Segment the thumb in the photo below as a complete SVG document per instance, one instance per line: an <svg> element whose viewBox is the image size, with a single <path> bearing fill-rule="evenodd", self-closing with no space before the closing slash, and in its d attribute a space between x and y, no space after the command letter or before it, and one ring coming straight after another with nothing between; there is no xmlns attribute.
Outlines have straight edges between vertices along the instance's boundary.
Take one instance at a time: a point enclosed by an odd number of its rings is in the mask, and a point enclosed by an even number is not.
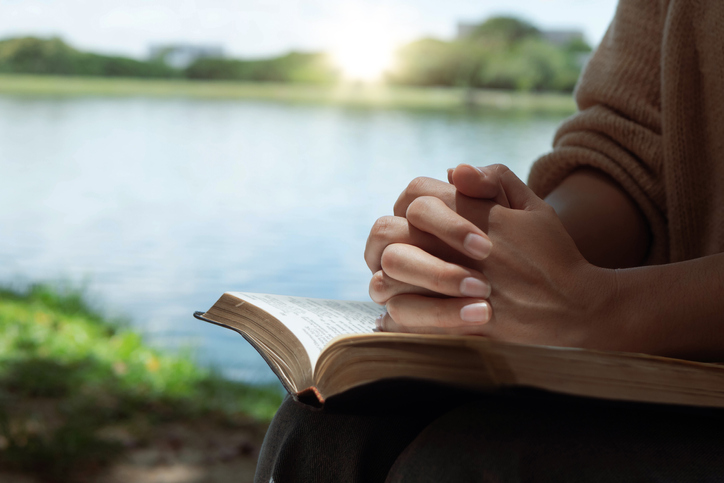
<svg viewBox="0 0 724 483"><path fill-rule="evenodd" d="M461 194L472 198L485 199L491 200L505 207L510 208L510 204L498 176L491 176L484 171L488 168L479 168L465 164L461 164L453 170L449 170L448 175L449 180Z"/></svg>
<svg viewBox="0 0 724 483"><path fill-rule="evenodd" d="M498 164L480 168L474 168L468 165L459 165L452 174L452 178L456 187L462 194L471 197L491 199L502 205L510 208L524 210L537 208L543 201L522 181L506 166ZM494 192L493 196L489 195Z"/></svg>

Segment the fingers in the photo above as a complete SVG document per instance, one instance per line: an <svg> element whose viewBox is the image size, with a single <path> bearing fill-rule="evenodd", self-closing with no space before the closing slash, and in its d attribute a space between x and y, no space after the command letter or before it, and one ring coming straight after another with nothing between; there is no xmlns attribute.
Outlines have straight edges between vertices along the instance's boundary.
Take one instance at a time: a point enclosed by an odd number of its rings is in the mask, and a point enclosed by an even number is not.
<svg viewBox="0 0 724 483"><path fill-rule="evenodd" d="M373 301L381 305L386 304L388 300L394 296L404 294L416 294L434 297L441 295L423 288L396 280L388 276L383 270L379 270L373 275L369 285L369 295Z"/></svg>
<svg viewBox="0 0 724 483"><path fill-rule="evenodd" d="M505 191L498 176L494 172L489 172L484 168L479 168L464 164L461 164L450 173L448 175L459 192L472 198L487 199L494 201L504 207L511 208Z"/></svg>
<svg viewBox="0 0 724 483"><path fill-rule="evenodd" d="M391 244L384 250L381 260L382 269L387 276L397 281L423 288L436 293L457 297L468 297L489 298L491 291L491 287L484 275L478 271L444 261L415 246L402 244ZM378 299L382 300L385 298L380 293Z"/></svg>
<svg viewBox="0 0 724 483"><path fill-rule="evenodd" d="M421 196L432 196L440 199L449 207L454 209L455 205L455 198L456 190L454 185L430 178L419 177L414 179L400 195L394 206L394 215L404 217L410 203L415 199Z"/></svg>
<svg viewBox="0 0 724 483"><path fill-rule="evenodd" d="M451 247L474 259L483 260L488 256L492 248L492 244L486 234L474 224L451 209L440 199L429 196L423 196L415 199L409 205L405 216L409 223L415 227L438 238Z"/></svg>
<svg viewBox="0 0 724 483"><path fill-rule="evenodd" d="M515 209L526 210L538 208L543 202L537 195L506 166L499 164L480 168L475 168L468 165L459 165L451 175L456 188L463 194L470 197L492 199L501 205Z"/></svg>
<svg viewBox="0 0 724 483"><path fill-rule="evenodd" d="M385 248L393 243L403 243L417 246L438 257L452 262L464 264L471 260L452 249L445 243L436 237L413 226L403 217L386 216L379 219L374 223L367 241L364 254L365 260L372 273L381 269L381 257Z"/></svg>
<svg viewBox="0 0 724 483"><path fill-rule="evenodd" d="M378 219L373 225L367 240L364 255L365 260L368 266L373 273L381 269L381 257L384 250L387 246L393 243L403 243L418 246L428 251L437 243L432 235L425 233L409 224L407 220L401 217L386 216Z"/></svg>
<svg viewBox="0 0 724 483"><path fill-rule="evenodd" d="M478 298L452 298L440 299L411 294L406 294L393 297L386 303L387 313L377 321L378 328L383 331L427 333L482 333L486 324L491 320L492 311L488 302Z"/></svg>

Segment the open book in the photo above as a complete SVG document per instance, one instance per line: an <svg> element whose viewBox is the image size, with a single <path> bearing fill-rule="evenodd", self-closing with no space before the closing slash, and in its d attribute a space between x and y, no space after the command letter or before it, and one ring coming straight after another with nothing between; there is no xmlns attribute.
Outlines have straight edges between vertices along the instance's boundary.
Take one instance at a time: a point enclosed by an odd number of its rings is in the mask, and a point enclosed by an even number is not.
<svg viewBox="0 0 724 483"><path fill-rule="evenodd" d="M638 354L504 343L477 336L448 336L383 333L375 332L374 322L382 308L371 302L355 302L245 293L230 292L225 294L205 313L196 312L197 318L238 331L263 357L288 391L298 398L323 404L325 399L357 386L384 379L401 378L421 379L479 390L487 390L509 386L529 387L568 394L608 399L703 406L724 407L724 366Z"/></svg>

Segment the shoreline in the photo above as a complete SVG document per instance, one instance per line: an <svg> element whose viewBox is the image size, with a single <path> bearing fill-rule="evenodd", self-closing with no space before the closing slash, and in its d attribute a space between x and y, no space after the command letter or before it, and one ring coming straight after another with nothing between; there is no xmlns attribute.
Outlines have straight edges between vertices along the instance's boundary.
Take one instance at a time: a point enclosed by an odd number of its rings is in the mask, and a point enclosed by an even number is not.
<svg viewBox="0 0 724 483"><path fill-rule="evenodd" d="M449 111L496 112L518 112L548 114L572 114L576 108L572 94L550 93L533 93L477 89L471 92L463 88L419 87L348 84L330 86L302 84L258 83L156 79L44 76L0 74L0 95L44 97L132 97L249 100L262 100L301 104L313 104L360 108L383 109L387 108Z"/></svg>

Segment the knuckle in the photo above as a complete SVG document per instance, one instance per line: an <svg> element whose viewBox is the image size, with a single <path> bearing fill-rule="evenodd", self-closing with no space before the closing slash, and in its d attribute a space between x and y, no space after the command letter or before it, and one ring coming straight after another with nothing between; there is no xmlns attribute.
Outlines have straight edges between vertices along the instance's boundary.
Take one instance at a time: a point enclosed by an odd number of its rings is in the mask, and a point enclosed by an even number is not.
<svg viewBox="0 0 724 483"><path fill-rule="evenodd" d="M393 216L387 216L379 218L375 221L370 231L365 248L364 255L365 262L373 272L380 268L380 250L384 245L388 245L395 235L397 227L399 224L399 219Z"/></svg>
<svg viewBox="0 0 724 483"><path fill-rule="evenodd" d="M501 176L511 170L505 165L503 164L494 164L489 166L488 165L488 169L491 169L496 175Z"/></svg>
<svg viewBox="0 0 724 483"><path fill-rule="evenodd" d="M415 199L410 203L407 209L406 213L406 217L410 220L419 220L425 217L425 215L429 212L432 202L433 198L429 196L423 196Z"/></svg>
<svg viewBox="0 0 724 483"><path fill-rule="evenodd" d="M405 191L409 195L417 197L426 192L430 179L425 177L416 177L409 183Z"/></svg>
<svg viewBox="0 0 724 483"><path fill-rule="evenodd" d="M392 297L387 301L386 306L386 310L389 317L399 325L402 325L400 318L400 312L399 307L397 303L396 297Z"/></svg>
<svg viewBox="0 0 724 483"><path fill-rule="evenodd" d="M384 240L390 237L395 225L395 217L391 216L385 216L377 219L374 223L371 229L369 237L376 240Z"/></svg>
<svg viewBox="0 0 724 483"><path fill-rule="evenodd" d="M372 300L377 303L385 303L385 295L388 287L383 271L378 271L372 276L369 287L369 294Z"/></svg>
<svg viewBox="0 0 724 483"><path fill-rule="evenodd" d="M395 271L399 266L401 257L400 248L397 243L386 246L382 253L381 260L381 265L384 271L389 273Z"/></svg>
<svg viewBox="0 0 724 483"><path fill-rule="evenodd" d="M438 200L443 203L453 207L456 190L454 186L432 178L422 177L417 177L411 181L399 197L394 206L395 214L399 216L404 216L409 206L418 198L427 196L433 198L432 202Z"/></svg>

